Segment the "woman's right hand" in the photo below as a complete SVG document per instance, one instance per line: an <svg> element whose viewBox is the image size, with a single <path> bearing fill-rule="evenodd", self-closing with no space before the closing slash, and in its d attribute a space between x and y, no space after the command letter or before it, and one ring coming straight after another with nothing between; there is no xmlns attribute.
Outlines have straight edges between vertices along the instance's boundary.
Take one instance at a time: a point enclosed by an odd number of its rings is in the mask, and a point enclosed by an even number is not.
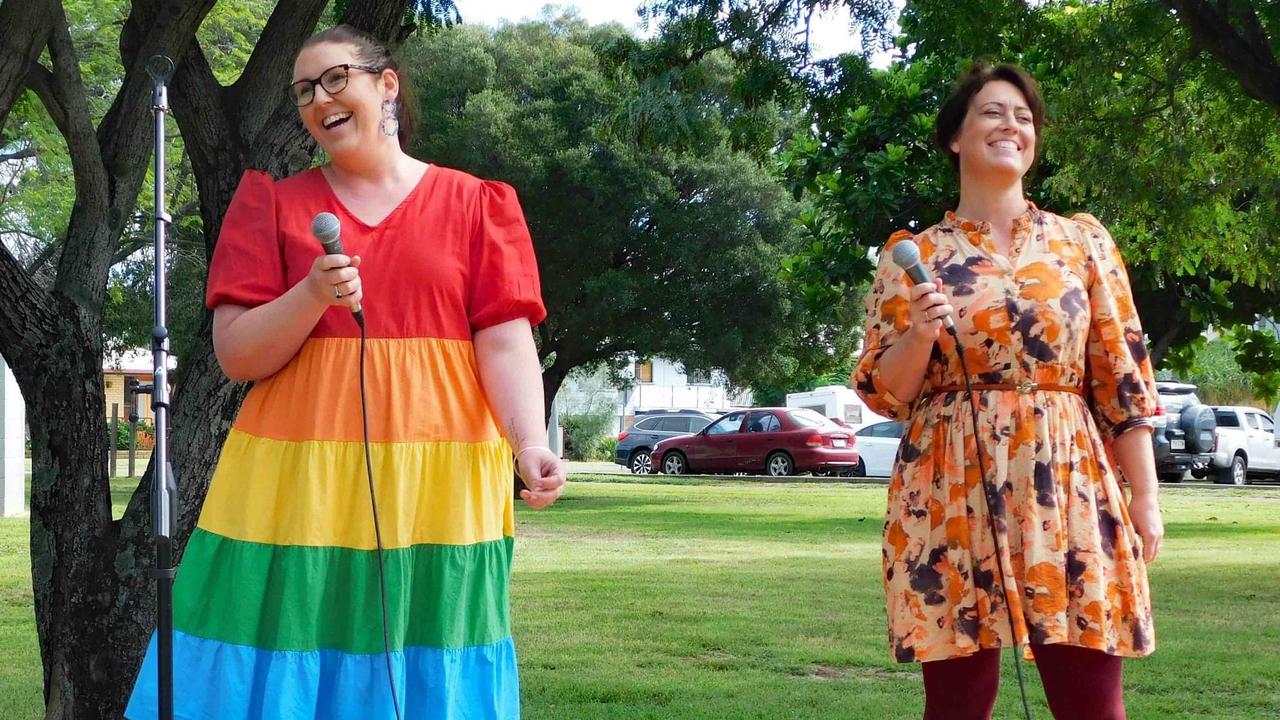
<svg viewBox="0 0 1280 720"><path fill-rule="evenodd" d="M309 294L321 304L354 307L360 304L363 295L362 284L358 270L361 260L359 256L350 257L342 254L328 254L317 257L306 279Z"/></svg>
<svg viewBox="0 0 1280 720"><path fill-rule="evenodd" d="M909 289L911 326L908 332L915 334L917 338L933 343L939 336L943 326L942 319L954 312L945 295L941 294L936 283L927 282L914 285Z"/></svg>

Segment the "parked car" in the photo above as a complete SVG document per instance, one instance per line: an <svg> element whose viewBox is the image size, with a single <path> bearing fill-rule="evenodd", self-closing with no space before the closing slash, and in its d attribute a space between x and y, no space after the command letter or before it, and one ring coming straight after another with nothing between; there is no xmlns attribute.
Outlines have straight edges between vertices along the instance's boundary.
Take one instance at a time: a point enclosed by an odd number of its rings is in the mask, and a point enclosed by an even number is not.
<svg viewBox="0 0 1280 720"><path fill-rule="evenodd" d="M1235 406L1220 406L1214 408L1217 424L1216 441L1209 465L1215 473L1215 481L1224 484L1245 485L1251 475L1280 474L1280 436L1276 435L1273 416L1253 407Z"/></svg>
<svg viewBox="0 0 1280 720"><path fill-rule="evenodd" d="M697 432L707 426L714 417L701 412L689 410L657 412L646 414L640 418L627 430L618 435L618 442L615 453L615 463L628 468L633 474L648 474L653 472L651 453L654 446L663 439Z"/></svg>
<svg viewBox="0 0 1280 720"><path fill-rule="evenodd" d="M903 434L905 433L906 423L901 421L887 421L870 424L862 427L855 432L859 457L859 462L854 473L859 476L886 477L891 475Z"/></svg>
<svg viewBox="0 0 1280 720"><path fill-rule="evenodd" d="M783 476L804 472L852 474L859 461L853 433L811 409L772 407L729 412L694 435L664 439L657 444L652 453L654 466L664 473L677 474L692 472L744 472Z"/></svg>
<svg viewBox="0 0 1280 720"><path fill-rule="evenodd" d="M1216 421L1213 409L1201 403L1196 393L1196 385L1177 382L1159 381L1156 383L1159 402L1156 413L1153 443L1157 474L1162 481L1178 481L1188 469L1196 478L1204 478L1209 471L1209 464L1215 439Z"/></svg>

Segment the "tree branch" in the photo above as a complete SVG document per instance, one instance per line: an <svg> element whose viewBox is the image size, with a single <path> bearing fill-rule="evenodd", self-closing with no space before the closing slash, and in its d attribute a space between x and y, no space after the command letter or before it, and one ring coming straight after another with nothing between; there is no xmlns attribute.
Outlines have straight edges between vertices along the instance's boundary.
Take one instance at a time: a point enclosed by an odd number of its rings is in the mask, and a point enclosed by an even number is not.
<svg viewBox="0 0 1280 720"><path fill-rule="evenodd" d="M26 274L34 277L50 260L57 252L59 248L59 242L46 242L37 255L26 265ZM27 233L28 237L40 240L46 239Z"/></svg>
<svg viewBox="0 0 1280 720"><path fill-rule="evenodd" d="M352 0L348 6L342 22L370 33L379 38L393 47L402 40L402 23L411 0L396 0L392 2L381 2Z"/></svg>
<svg viewBox="0 0 1280 720"><path fill-rule="evenodd" d="M107 169L102 160L101 148L93 128L90 111L80 74L79 65L63 8L59 4L55 10L55 26L49 37L49 50L52 63L51 84L52 96L65 113L65 126L59 126L66 141L74 175L76 198L69 227L77 227L77 216L94 225L106 224L109 194ZM99 242L74 242L69 238L64 245L54 289L72 298L81 306L95 307L101 303L101 297L94 299L92 286L84 284L92 279L83 270L88 269L85 259L97 251ZM85 237L102 237L106 233L96 233Z"/></svg>
<svg viewBox="0 0 1280 720"><path fill-rule="evenodd" d="M227 118L233 103L223 103L228 91L217 83L211 67L198 43L193 42L187 48L177 65L170 96L178 123L184 135L184 147L195 174L203 178L216 166L219 154L238 147L242 136L234 132Z"/></svg>
<svg viewBox="0 0 1280 720"><path fill-rule="evenodd" d="M154 242L154 237L145 235L124 236L117 246L110 265L114 266L126 260L138 250L151 246ZM170 212L173 224L177 224L182 219L195 214L199 211L199 204L198 199L193 199L181 207ZM178 250L180 243L178 238L170 235L168 246L170 250Z"/></svg>
<svg viewBox="0 0 1280 720"><path fill-rule="evenodd" d="M317 23L326 6L325 0L307 0L276 5L242 73L229 92L233 101L230 107L241 109L234 121L238 124L242 138L254 138L266 123L276 108L282 104L288 105L285 89L291 77L292 67L291 62L281 62L282 57L293 57L307 38L314 32ZM245 99L255 100L246 103Z"/></svg>
<svg viewBox="0 0 1280 720"><path fill-rule="evenodd" d="M784 20L791 5L790 0L785 0L778 3L750 33L741 35L725 34L716 42L695 48L686 56L678 60L674 65L685 67L696 65L710 53L729 46L739 40L749 37L755 37L770 30Z"/></svg>
<svg viewBox="0 0 1280 720"><path fill-rule="evenodd" d="M33 351L26 337L56 323L54 305L48 292L27 275L20 262L0 242L0 275L6 287L6 301L0 304L0 349L6 362L12 367L17 367L24 362L23 355Z"/></svg>
<svg viewBox="0 0 1280 720"><path fill-rule="evenodd" d="M1280 112L1280 66L1271 48L1257 15L1249 4L1240 0L1223 0L1216 9L1213 4L1204 0L1165 0L1167 5L1176 11L1177 18L1187 29L1195 43L1215 57L1237 80L1248 95L1263 102ZM1239 18L1244 28L1239 32L1231 23L1232 16Z"/></svg>
<svg viewBox="0 0 1280 720"><path fill-rule="evenodd" d="M1237 16L1241 23L1243 31L1251 45L1255 47L1270 48L1270 42L1258 17L1252 6L1247 3L1243 6L1234 8L1233 14Z"/></svg>
<svg viewBox="0 0 1280 720"><path fill-rule="evenodd" d="M65 137L71 133L67 110L62 103L54 89L53 73L36 61L32 61L29 66L25 81L26 86L34 92L43 105L61 134Z"/></svg>
<svg viewBox="0 0 1280 720"><path fill-rule="evenodd" d="M5 28L0 34L0 128L4 127L9 113L26 83L29 65L37 61L46 43L53 23L53 0L5 0L0 6L0 28Z"/></svg>

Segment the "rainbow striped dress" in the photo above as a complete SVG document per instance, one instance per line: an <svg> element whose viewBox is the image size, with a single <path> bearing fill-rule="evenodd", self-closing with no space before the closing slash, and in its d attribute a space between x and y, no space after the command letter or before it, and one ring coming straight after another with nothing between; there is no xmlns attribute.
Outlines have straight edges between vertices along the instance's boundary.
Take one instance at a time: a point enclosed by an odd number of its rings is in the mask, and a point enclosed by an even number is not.
<svg viewBox="0 0 1280 720"><path fill-rule="evenodd" d="M532 245L518 201L511 187L432 165L406 199L378 225L365 224L345 209L317 168L276 183L260 172L246 173L227 213L210 271L206 303L254 306L270 301L305 277L321 249L308 228L316 212L337 213L347 254L360 256L369 334L365 359L371 454L384 545L392 671L404 718L514 720L519 717L518 679L509 616L508 590L513 549L512 459L482 392L471 340L474 331L523 316L535 324L545 317ZM290 364L252 387L230 431L175 584L175 716L186 720L394 718L386 664L375 539L365 467L358 377L359 331L347 308L329 308ZM156 718L155 640L153 636L125 715L130 720Z"/></svg>

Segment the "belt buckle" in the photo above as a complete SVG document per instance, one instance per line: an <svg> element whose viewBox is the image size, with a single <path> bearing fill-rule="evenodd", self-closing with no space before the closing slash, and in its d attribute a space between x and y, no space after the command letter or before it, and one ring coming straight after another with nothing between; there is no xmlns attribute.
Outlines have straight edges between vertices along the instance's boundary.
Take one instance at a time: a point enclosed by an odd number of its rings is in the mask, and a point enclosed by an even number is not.
<svg viewBox="0 0 1280 720"><path fill-rule="evenodd" d="M1019 394L1029 394L1039 389L1038 383L1027 380L1023 380L1017 384L1016 389Z"/></svg>

